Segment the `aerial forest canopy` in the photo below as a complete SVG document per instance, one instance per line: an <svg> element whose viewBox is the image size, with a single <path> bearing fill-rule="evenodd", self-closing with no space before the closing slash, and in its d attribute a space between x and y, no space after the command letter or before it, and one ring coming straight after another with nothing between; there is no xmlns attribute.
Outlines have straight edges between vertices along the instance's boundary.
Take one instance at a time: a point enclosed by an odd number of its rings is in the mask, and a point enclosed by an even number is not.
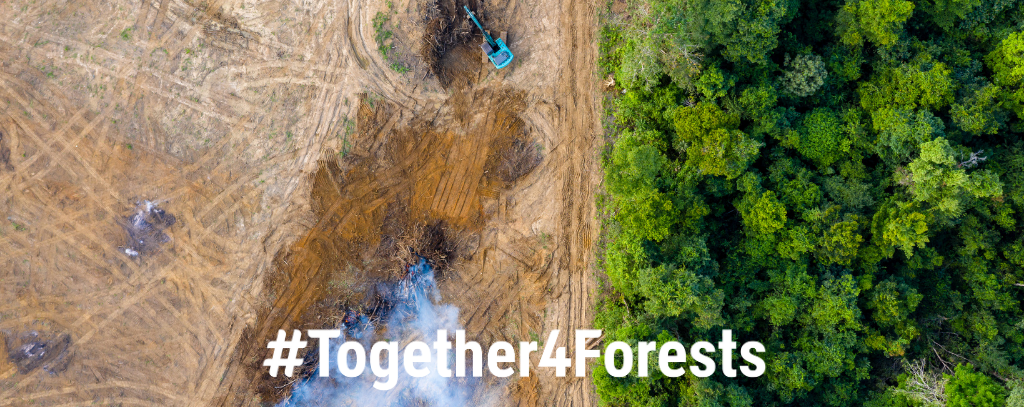
<svg viewBox="0 0 1024 407"><path fill-rule="evenodd" d="M607 405L686 406L843 405L900 406L1024 406L1024 165L1024 3L1018 0L850 0L838 1L634 0L620 13L607 15L601 38L601 69L614 80L615 91L608 101L610 144L603 156L605 194L599 201L605 221L601 260L608 284L594 324L605 331L604 343L650 341L719 341L723 329L731 329L738 342L755 340L764 343L767 370L762 377L665 377L651 357L651 377L612 377L599 362L593 376L601 402Z"/></svg>

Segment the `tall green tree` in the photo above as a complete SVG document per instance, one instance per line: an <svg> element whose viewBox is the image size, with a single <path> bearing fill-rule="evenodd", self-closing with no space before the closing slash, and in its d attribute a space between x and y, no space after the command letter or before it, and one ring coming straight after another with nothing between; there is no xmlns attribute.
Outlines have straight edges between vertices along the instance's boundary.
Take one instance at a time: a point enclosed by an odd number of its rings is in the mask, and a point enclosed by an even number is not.
<svg viewBox="0 0 1024 407"><path fill-rule="evenodd" d="M998 47L987 56L986 61L994 73L993 82L1002 89L1002 99L1005 107L1016 113L1018 118L1024 119L1024 32L1014 32L1001 41Z"/></svg>
<svg viewBox="0 0 1024 407"><path fill-rule="evenodd" d="M882 47L889 47L895 44L903 30L903 26L913 13L914 3L904 0L854 0L846 2L837 15L838 36L845 45L861 46L866 41Z"/></svg>
<svg viewBox="0 0 1024 407"><path fill-rule="evenodd" d="M954 375L946 376L947 382L945 387L948 405L950 407L1001 407L1005 405L1006 392L1004 388L993 380L982 374L975 371L973 365L960 365L956 366Z"/></svg>
<svg viewBox="0 0 1024 407"><path fill-rule="evenodd" d="M995 173L988 170L975 171L968 174L963 162L958 163L954 156L954 151L945 138L938 138L921 144L920 156L908 165L910 176L908 187L914 201L927 204L930 209L950 218L957 218L963 213L970 198L992 198L1002 195L1002 184ZM900 182L907 182L905 178Z"/></svg>
<svg viewBox="0 0 1024 407"><path fill-rule="evenodd" d="M675 130L675 139L673 145L677 151L685 152L687 164L705 174L733 178L739 176L756 156L762 143L752 139L739 129L740 119L738 114L725 112L713 103L704 102L692 107L682 106L676 109L674 118Z"/></svg>

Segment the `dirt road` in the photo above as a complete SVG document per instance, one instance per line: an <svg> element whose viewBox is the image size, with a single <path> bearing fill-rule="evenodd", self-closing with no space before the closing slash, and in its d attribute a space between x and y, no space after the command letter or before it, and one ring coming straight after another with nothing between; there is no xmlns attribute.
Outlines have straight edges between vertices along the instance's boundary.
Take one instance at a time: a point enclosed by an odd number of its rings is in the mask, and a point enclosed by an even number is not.
<svg viewBox="0 0 1024 407"><path fill-rule="evenodd" d="M592 3L564 0L561 4L562 15L559 35L562 41L563 62L559 69L557 131L561 133L564 147L554 150L554 160L563 163L560 172L561 185L558 236L559 246L564 249L556 255L558 267L554 277L554 286L565 288L554 300L554 307L557 311L554 326L564 332L591 328L594 307L592 294L596 286L593 265L593 244L596 240L594 191L600 181L600 164L596 161L600 130L600 111L595 79L597 13ZM569 406L585 406L596 405L596 398L590 378L566 380L568 383L547 385L554 405Z"/></svg>
<svg viewBox="0 0 1024 407"><path fill-rule="evenodd" d="M281 320L296 322L315 301L301 287L338 284L328 276L278 292L267 291L267 279L292 267L282 260L312 234L381 250L393 201L410 207L410 219L444 219L467 248L441 287L444 299L463 307L462 323L482 341L525 339L551 330L588 327L592 316L594 191L599 182L599 100L594 69L597 25L595 5L581 2L515 2L489 9L484 18L498 30L508 30L518 61L506 74L480 69L464 100L454 101L418 56L425 2L395 2L393 7L356 1L326 2L160 0L155 2L12 0L0 4L6 18L0 25L0 247L0 333L9 340L36 331L71 336L65 365L54 362L27 372L0 357L0 405L77 405L85 403L163 405L253 404L259 401L238 352L261 344L243 343L244 333L279 307L294 307ZM539 376L508 385L515 404L594 405L590 379L560 379L541 371ZM508 133L540 145L541 166L510 184L495 177L489 160ZM146 206L149 200L176 218L149 252L133 257L126 224ZM368 168L362 185L348 172L323 185L337 192L311 195L327 157L337 157L343 168ZM395 49L389 58L382 55L373 22L378 12L390 13ZM366 94L392 109L368 123L357 123ZM514 111L513 117L475 113L466 106ZM395 158L424 150L441 151L408 160ZM518 100L514 110L500 100Z"/></svg>

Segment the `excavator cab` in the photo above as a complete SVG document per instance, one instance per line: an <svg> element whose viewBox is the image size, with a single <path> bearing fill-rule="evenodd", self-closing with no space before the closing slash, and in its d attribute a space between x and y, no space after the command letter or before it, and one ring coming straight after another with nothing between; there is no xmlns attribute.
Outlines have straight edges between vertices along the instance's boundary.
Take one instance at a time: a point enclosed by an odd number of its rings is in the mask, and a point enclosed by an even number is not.
<svg viewBox="0 0 1024 407"><path fill-rule="evenodd" d="M495 39L484 29L481 24L467 6L463 7L475 24L483 33L485 41L480 45L483 52L497 69L503 68L512 62L514 56L505 43L501 38Z"/></svg>

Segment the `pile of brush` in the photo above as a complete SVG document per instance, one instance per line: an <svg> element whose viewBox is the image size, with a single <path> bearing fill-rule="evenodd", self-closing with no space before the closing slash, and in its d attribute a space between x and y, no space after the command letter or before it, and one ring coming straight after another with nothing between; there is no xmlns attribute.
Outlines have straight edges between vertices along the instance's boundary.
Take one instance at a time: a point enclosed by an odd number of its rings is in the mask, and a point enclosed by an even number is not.
<svg viewBox="0 0 1024 407"><path fill-rule="evenodd" d="M479 67L480 62L479 51L474 44L481 42L482 35L476 32L462 9L465 4L475 9L467 0L435 1L428 3L425 14L425 30L420 52L423 59L437 77L442 87L448 89L454 84L469 80L468 72L475 72Z"/></svg>

